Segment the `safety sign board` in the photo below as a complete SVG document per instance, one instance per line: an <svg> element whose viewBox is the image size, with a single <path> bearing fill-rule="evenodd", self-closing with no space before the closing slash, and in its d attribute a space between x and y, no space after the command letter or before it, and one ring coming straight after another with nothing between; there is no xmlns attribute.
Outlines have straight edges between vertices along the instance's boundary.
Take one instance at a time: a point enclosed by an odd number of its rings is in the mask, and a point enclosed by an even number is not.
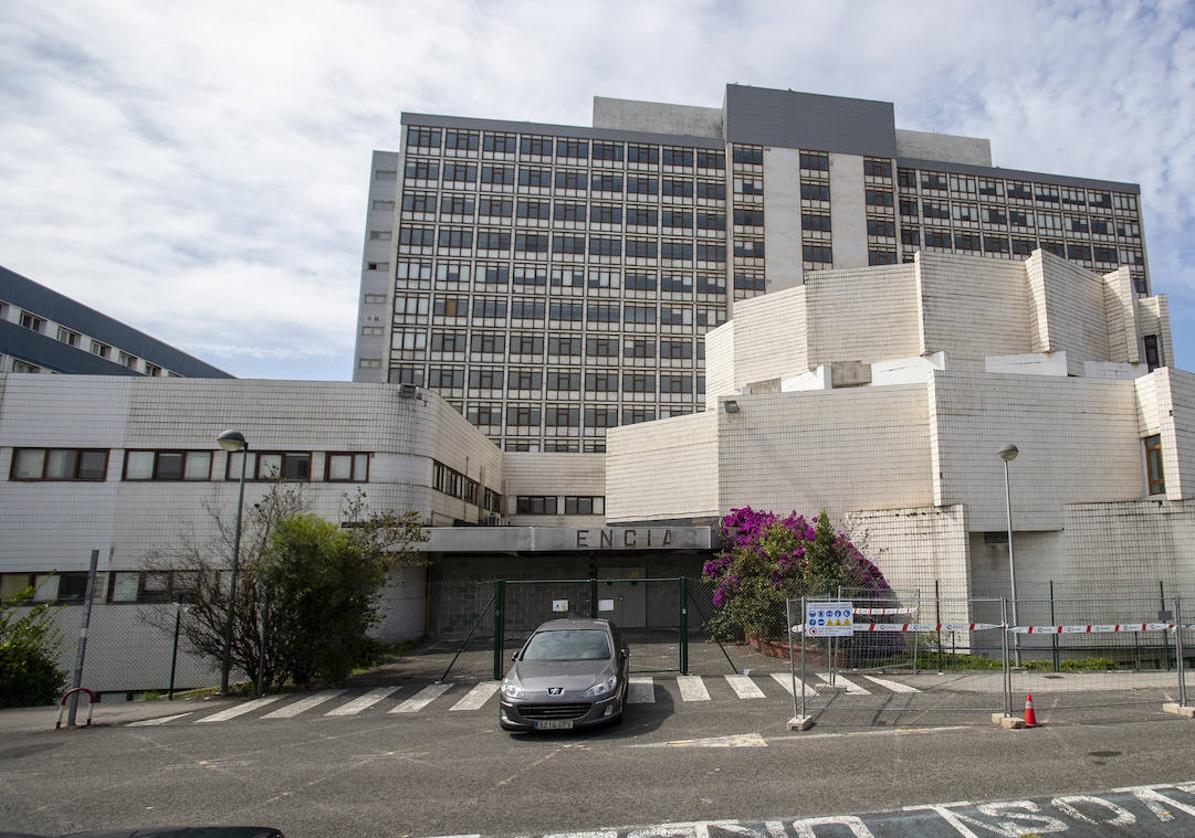
<svg viewBox="0 0 1195 838"><path fill-rule="evenodd" d="M816 637L851 636L854 629L854 607L852 601L833 601L829 602L807 602L804 623L807 636Z"/></svg>
<svg viewBox="0 0 1195 838"><path fill-rule="evenodd" d="M568 612L569 608L567 599L552 600L552 611L558 613Z"/></svg>

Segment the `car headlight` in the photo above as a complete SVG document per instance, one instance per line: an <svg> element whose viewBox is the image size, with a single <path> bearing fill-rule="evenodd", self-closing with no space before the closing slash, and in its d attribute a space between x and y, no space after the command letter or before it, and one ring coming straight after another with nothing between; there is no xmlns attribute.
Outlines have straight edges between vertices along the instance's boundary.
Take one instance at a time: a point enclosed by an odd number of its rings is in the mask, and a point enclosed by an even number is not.
<svg viewBox="0 0 1195 838"><path fill-rule="evenodd" d="M522 698L526 696L526 691L516 683L512 681L507 680L502 682L501 691L503 696L513 699Z"/></svg>
<svg viewBox="0 0 1195 838"><path fill-rule="evenodd" d="M584 692L584 695L589 697L600 696L613 692L616 687L618 681L617 676L612 676L594 684Z"/></svg>

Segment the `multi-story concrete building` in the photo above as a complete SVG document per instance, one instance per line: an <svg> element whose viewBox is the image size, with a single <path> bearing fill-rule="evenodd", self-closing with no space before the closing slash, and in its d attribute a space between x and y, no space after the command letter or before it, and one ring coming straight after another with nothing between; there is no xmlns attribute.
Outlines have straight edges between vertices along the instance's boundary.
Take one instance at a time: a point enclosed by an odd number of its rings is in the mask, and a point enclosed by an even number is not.
<svg viewBox="0 0 1195 838"><path fill-rule="evenodd" d="M728 319L733 301L800 286L818 271L910 262L916 252L977 255L997 261L1021 261L1039 248L1096 271L1127 267L1136 294L1150 292L1137 185L993 167L988 140L896 129L891 103L728 85L721 109L595 98L592 128L407 113L400 150L375 152L372 164L354 379L413 383L437 391L505 450L601 452L607 428L702 410L706 399L705 333Z"/></svg>
<svg viewBox="0 0 1195 838"><path fill-rule="evenodd" d="M829 271L809 277L803 286L735 304L734 319L708 334L708 411L611 431L606 459L606 516L614 524L709 520L741 505L814 514L820 509L866 533L869 553L898 591L944 589L974 596L1009 595L1007 521L1000 449L1013 442L1021 452L1010 468L1019 595L1040 595L1050 579L1065 584L1069 595L1140 590L1140 582L1191 585L1195 568L1195 375L1172 368L1173 352L1165 297L1138 297L1127 267L1101 275L1039 250L1022 263L921 252L911 264Z"/></svg>
<svg viewBox="0 0 1195 838"><path fill-rule="evenodd" d="M102 689L160 689L169 671L169 638L139 617L145 611L169 615L196 568L160 563L181 537L213 538L211 508L232 515L240 462L216 448L217 433L234 426L250 439L248 503L253 503L272 474L302 485L314 512L338 521L345 495L361 487L379 510L415 511L431 531L426 564L405 568L389 591L383 633L391 639L468 631L484 608L494 579L594 579L571 587L570 608L587 602L599 580L620 624L650 627L676 614L675 588L648 590L641 578L695 576L715 545L716 519L736 506L829 514L867 533L867 552L899 592L934 589L953 595L952 618L969 596L1002 596L1009 591L1000 449L1012 441L1022 452L1011 468L1018 579L1022 596L1054 579L1075 592L1138 590L1140 581L1189 584L1195 565L1195 375L1171 368L1173 351L1165 297L1140 297L1125 266L1101 275L1040 250L1022 261L920 252L910 263L817 272L801 285L734 304L734 319L709 333L707 410L611 430L606 454L502 451L439 395L413 385L0 374L0 596L33 585L43 601L56 602L64 630L76 624L90 551L101 554L87 685ZM213 677L200 661L187 659L188 684Z"/></svg>
<svg viewBox="0 0 1195 838"><path fill-rule="evenodd" d="M0 266L0 372L47 373L172 377L229 378L228 374L194 357L16 273Z"/></svg>

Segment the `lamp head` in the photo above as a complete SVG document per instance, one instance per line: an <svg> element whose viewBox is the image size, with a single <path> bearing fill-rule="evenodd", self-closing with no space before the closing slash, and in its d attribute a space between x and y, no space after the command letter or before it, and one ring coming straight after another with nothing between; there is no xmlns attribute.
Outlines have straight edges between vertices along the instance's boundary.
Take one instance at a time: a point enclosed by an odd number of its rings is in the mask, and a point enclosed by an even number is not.
<svg viewBox="0 0 1195 838"><path fill-rule="evenodd" d="M1004 462L1008 463L1016 459L1019 453L1019 450L1016 445L1010 444L999 451L998 455Z"/></svg>
<svg viewBox="0 0 1195 838"><path fill-rule="evenodd" d="M247 448L247 442L244 434L239 431L230 429L224 431L218 435L217 442L224 451L231 453L239 452Z"/></svg>

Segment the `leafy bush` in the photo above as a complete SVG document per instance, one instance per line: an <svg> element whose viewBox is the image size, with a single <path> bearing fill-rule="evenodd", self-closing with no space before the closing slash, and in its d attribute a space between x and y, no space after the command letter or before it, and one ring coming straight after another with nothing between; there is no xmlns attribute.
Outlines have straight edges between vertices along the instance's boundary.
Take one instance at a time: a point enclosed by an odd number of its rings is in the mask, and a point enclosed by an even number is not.
<svg viewBox="0 0 1195 838"><path fill-rule="evenodd" d="M0 602L0 708L53 704L64 689L66 674L57 667L57 654L60 638L48 615L48 605L36 605L21 615L16 610L22 608L32 599L33 589L27 589L6 602Z"/></svg>
<svg viewBox="0 0 1195 838"><path fill-rule="evenodd" d="M712 598L716 612L708 626L717 639L737 640L747 636L773 640L786 636L786 599L804 596L822 596L846 587L866 598L890 597L892 591L880 572L843 532L836 532L824 510L810 521L794 512L781 519L774 513L744 508L733 509L721 522L724 551L717 557L706 562L702 575L715 583Z"/></svg>

